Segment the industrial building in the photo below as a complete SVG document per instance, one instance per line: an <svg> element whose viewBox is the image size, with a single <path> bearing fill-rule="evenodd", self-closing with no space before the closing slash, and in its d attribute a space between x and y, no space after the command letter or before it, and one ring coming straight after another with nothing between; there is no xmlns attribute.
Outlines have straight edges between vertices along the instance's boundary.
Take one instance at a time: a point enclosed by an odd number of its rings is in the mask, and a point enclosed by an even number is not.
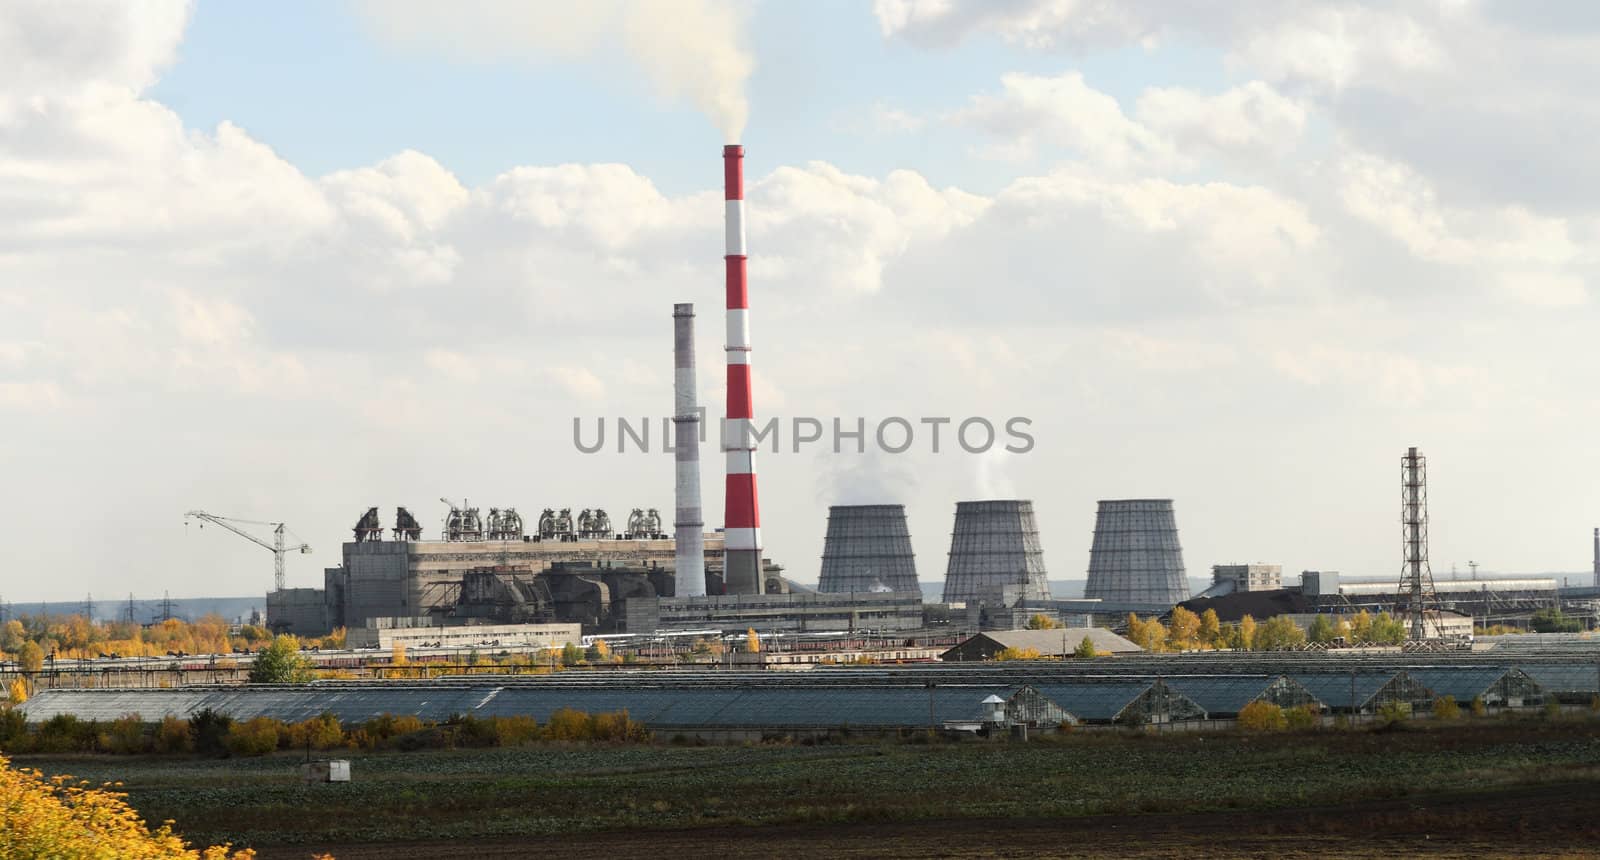
<svg viewBox="0 0 1600 860"><path fill-rule="evenodd" d="M519 624L443 625L429 618L405 619L380 619L377 626L350 629L347 633L346 646L353 649L374 648L389 650L398 645L406 648L421 647L444 648L492 648L514 646L535 647L547 649L582 643L581 624Z"/></svg>
<svg viewBox="0 0 1600 860"><path fill-rule="evenodd" d="M876 592L920 592L904 506L896 504L838 505L830 507L818 588L823 593Z"/></svg>
<svg viewBox="0 0 1600 860"><path fill-rule="evenodd" d="M536 535L504 530L505 514L496 508L489 521L500 528L488 529L475 508L453 507L444 532L455 539L421 541L420 530L400 532L401 539L386 541L372 524L375 508L357 524L354 541L342 544L343 565L324 570L324 589L286 589L267 595L267 623L275 631L318 636L336 627L351 629L379 626L375 619L432 618L442 622L470 618L499 622L574 621L605 625L613 605L630 596L674 596L675 540L660 533L659 515L636 509L625 532L614 532L604 509L585 510L575 518L568 509L544 512ZM703 534L704 577L720 586L724 535L715 532ZM780 594L790 590L778 567L766 561L767 591Z"/></svg>
<svg viewBox="0 0 1600 860"><path fill-rule="evenodd" d="M1032 502L1026 500L958 501L943 594L944 602L1013 604L1020 599L1047 600L1051 598Z"/></svg>
<svg viewBox="0 0 1600 860"><path fill-rule="evenodd" d="M1212 565L1213 586L1204 593L1214 596L1218 593L1263 591L1275 590L1282 587L1282 565L1258 564L1238 564Z"/></svg>
<svg viewBox="0 0 1600 860"><path fill-rule="evenodd" d="M1164 611L1188 597L1188 587L1172 499L1132 499L1128 500L1103 500L1099 501L1084 597L1114 604L1141 606L1149 610Z"/></svg>

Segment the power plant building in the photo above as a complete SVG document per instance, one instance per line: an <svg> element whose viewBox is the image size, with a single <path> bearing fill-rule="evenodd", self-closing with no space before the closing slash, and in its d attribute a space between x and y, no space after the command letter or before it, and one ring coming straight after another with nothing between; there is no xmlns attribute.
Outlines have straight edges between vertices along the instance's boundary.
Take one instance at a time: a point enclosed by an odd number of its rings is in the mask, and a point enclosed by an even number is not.
<svg viewBox="0 0 1600 860"><path fill-rule="evenodd" d="M903 505L884 504L880 505L838 505L830 507L818 591L824 593L872 592L916 592L920 590L905 512Z"/></svg>
<svg viewBox="0 0 1600 860"><path fill-rule="evenodd" d="M958 501L943 595L944 602L990 603L1009 606L1021 600L1049 600L1051 596L1032 504L1029 500Z"/></svg>
<svg viewBox="0 0 1600 860"><path fill-rule="evenodd" d="M1087 599L1098 599L1110 604L1166 609L1188 598L1188 588L1172 499L1135 499L1131 500L1103 500L1099 502L1085 592Z"/></svg>

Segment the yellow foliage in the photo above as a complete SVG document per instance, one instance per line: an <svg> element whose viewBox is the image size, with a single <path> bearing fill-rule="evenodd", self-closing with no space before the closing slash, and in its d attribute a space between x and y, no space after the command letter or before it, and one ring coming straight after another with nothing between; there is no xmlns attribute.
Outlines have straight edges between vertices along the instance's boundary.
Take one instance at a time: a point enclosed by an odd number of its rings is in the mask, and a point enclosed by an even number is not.
<svg viewBox="0 0 1600 860"><path fill-rule="evenodd" d="M391 657L392 664L396 666L404 666L408 664L407 651L405 644L399 641L395 641L392 646Z"/></svg>
<svg viewBox="0 0 1600 860"><path fill-rule="evenodd" d="M1432 704L1432 715L1436 720L1446 721L1459 719L1461 715L1461 708L1453 696L1446 696L1435 700Z"/></svg>
<svg viewBox="0 0 1600 860"><path fill-rule="evenodd" d="M125 801L125 794L89 786L68 776L47 777L38 770L11 768L8 760L0 755L0 809L5 810L5 826L0 828L0 857L93 858L195 858L199 860L247 860L256 856L249 848L231 853L227 845L195 850L187 848L181 838L172 831L170 821L152 830Z"/></svg>
<svg viewBox="0 0 1600 860"><path fill-rule="evenodd" d="M254 756L265 755L278 749L282 722L268 717L256 717L242 723L236 723L230 728L225 740L226 747L231 754L242 756Z"/></svg>
<svg viewBox="0 0 1600 860"><path fill-rule="evenodd" d="M13 705L19 705L25 703L29 696L29 692L27 683L24 678L19 677L12 681L8 688L8 692L7 701Z"/></svg>
<svg viewBox="0 0 1600 860"><path fill-rule="evenodd" d="M1040 659L1041 655L1037 649L1029 648L1023 648L1007 647L996 653L994 659L999 661L1035 660Z"/></svg>
<svg viewBox="0 0 1600 860"><path fill-rule="evenodd" d="M761 642L759 636L753 628L748 628L745 644L745 651L748 653L759 653L761 650Z"/></svg>
<svg viewBox="0 0 1600 860"><path fill-rule="evenodd" d="M1269 702L1257 700L1249 703L1241 709L1237 717L1238 727L1243 730L1254 732L1281 731L1287 728L1288 720L1282 708Z"/></svg>

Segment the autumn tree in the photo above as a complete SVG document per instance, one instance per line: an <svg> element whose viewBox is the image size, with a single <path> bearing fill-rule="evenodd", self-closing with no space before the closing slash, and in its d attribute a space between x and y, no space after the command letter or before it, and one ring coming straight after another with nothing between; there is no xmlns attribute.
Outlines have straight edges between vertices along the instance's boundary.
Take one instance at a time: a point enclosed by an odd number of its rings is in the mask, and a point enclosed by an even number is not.
<svg viewBox="0 0 1600 860"><path fill-rule="evenodd" d="M1030 617L1025 628L1032 630L1049 630L1062 628L1062 624L1055 619L1043 613L1036 613Z"/></svg>
<svg viewBox="0 0 1600 860"><path fill-rule="evenodd" d="M1358 644L1369 644L1373 642L1372 616L1364 609L1355 614L1350 620L1350 634L1353 641Z"/></svg>
<svg viewBox="0 0 1600 860"><path fill-rule="evenodd" d="M998 661L1040 660L1041 654L1037 649L1027 648L1006 647L997 652L993 658Z"/></svg>
<svg viewBox="0 0 1600 860"><path fill-rule="evenodd" d="M248 676L250 683L309 683L314 677L314 671L310 660L299 652L298 639L289 635L279 635L254 658Z"/></svg>
<svg viewBox="0 0 1600 860"><path fill-rule="evenodd" d="M1147 651L1156 652L1164 650L1164 645L1167 638L1167 629L1154 617L1147 620L1141 620L1135 613L1129 613L1127 621L1128 639Z"/></svg>
<svg viewBox="0 0 1600 860"><path fill-rule="evenodd" d="M1380 613L1372 619L1370 637L1370 641L1375 644L1392 645L1398 645L1406 639L1407 629L1404 622L1395 618L1385 611Z"/></svg>
<svg viewBox="0 0 1600 860"><path fill-rule="evenodd" d="M1254 640L1258 625L1251 615L1247 614L1240 619L1237 628L1237 644L1231 646L1243 650L1251 650L1254 646Z"/></svg>
<svg viewBox="0 0 1600 860"><path fill-rule="evenodd" d="M1176 650L1186 650L1196 646L1201 624L1200 616L1181 606L1173 608L1168 622L1167 643Z"/></svg>
<svg viewBox="0 0 1600 860"><path fill-rule="evenodd" d="M1200 642L1211 647L1220 647L1224 644L1221 637L1221 626L1216 610L1209 608L1200 614L1198 637Z"/></svg>
<svg viewBox="0 0 1600 860"><path fill-rule="evenodd" d="M1074 650L1073 657L1081 659L1091 659L1097 656L1097 652L1092 637L1086 634Z"/></svg>
<svg viewBox="0 0 1600 860"><path fill-rule="evenodd" d="M21 669L28 672L37 672L42 669L44 660L44 651L36 642L28 641L23 643L17 653L17 661Z"/></svg>
<svg viewBox="0 0 1600 860"><path fill-rule="evenodd" d="M391 664L395 666L406 666L409 662L407 654L407 648L404 642L396 640L392 642L391 651Z"/></svg>
<svg viewBox="0 0 1600 860"><path fill-rule="evenodd" d="M12 681L7 689L7 702L12 705L19 705L25 703L29 696L29 692L27 683L23 678L19 677Z"/></svg>
<svg viewBox="0 0 1600 860"><path fill-rule="evenodd" d="M0 755L0 808L5 810L5 826L0 828L0 857L35 858L128 858L218 860L233 858L246 860L255 854L247 848L233 854L226 845L196 850L188 848L169 823L153 828L140 818L139 813L126 803L125 794L91 787L68 776L48 777L38 770L15 769Z"/></svg>
<svg viewBox="0 0 1600 860"><path fill-rule="evenodd" d="M1335 638L1335 627L1329 616L1319 613L1312 621L1309 627L1307 635L1310 641L1321 644L1331 643Z"/></svg>
<svg viewBox="0 0 1600 860"><path fill-rule="evenodd" d="M563 666L571 667L577 666L583 662L584 651L575 643L571 642L567 642L561 650L561 662Z"/></svg>
<svg viewBox="0 0 1600 860"><path fill-rule="evenodd" d="M1306 634L1286 616L1280 615L1269 619L1255 630L1252 641L1252 649L1260 651L1286 650L1298 647L1306 642Z"/></svg>
<svg viewBox="0 0 1600 860"><path fill-rule="evenodd" d="M752 628L748 628L744 647L745 653L760 653L761 649L761 641L756 631Z"/></svg>

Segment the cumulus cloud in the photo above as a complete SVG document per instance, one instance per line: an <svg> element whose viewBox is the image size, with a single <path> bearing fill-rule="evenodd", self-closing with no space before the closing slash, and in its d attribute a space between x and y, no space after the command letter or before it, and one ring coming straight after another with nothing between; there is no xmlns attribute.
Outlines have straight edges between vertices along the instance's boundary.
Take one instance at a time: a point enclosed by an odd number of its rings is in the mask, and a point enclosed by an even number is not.
<svg viewBox="0 0 1600 860"><path fill-rule="evenodd" d="M363 0L356 7L373 30L400 45L431 52L445 51L474 62L489 59L533 60L598 56L610 61L617 50L667 99L687 99L714 121L730 142L738 141L750 111L745 86L756 65L746 45L745 8L727 0L587 0L581 3L506 3L493 0L468 0L442 5L424 0Z"/></svg>
<svg viewBox="0 0 1600 860"><path fill-rule="evenodd" d="M670 407L670 303L698 302L703 399L719 403L722 199L716 188L673 193L627 164L526 164L471 186L426 153L402 150L372 165L312 178L239 126L195 130L143 93L177 46L185 16L63 15L52 3L3 20L9 42L39 53L53 27L78 28L104 61L27 60L28 88L9 92L0 120L0 402L9 436L0 463L27 493L0 500L0 519L39 536L13 562L31 569L116 570L120 589L129 556L152 560L134 575L171 575L170 588L251 590L255 549L184 551L170 537L173 514L202 503L226 512L288 518L331 553L352 511L449 495L498 496L527 507L627 488L645 505L666 506L672 463L573 455L571 416L665 414ZM1039 499L1053 565L1070 570L1092 511L1083 500L1145 488L1263 523L1311 477L1350 482L1398 438L1470 439L1488 451L1525 446L1528 427L1569 427L1600 419L1592 400L1571 395L1600 372L1589 338L1596 224L1591 211L1553 212L1531 202L1464 199L1457 184L1342 125L1310 161L1289 159L1336 96L1373 85L1354 71L1328 86L1266 63L1243 84L1211 93L1157 86L1126 107L1074 75L1015 75L943 117L1028 146L1054 163L1016 168L993 192L973 193L910 169L867 175L824 162L784 165L749 180L757 414L1031 416L1039 452L1003 466L1014 494ZM821 539L816 497L908 495L920 554L939 558L951 500L971 494L983 463L906 458L848 490L806 456L762 459L769 546L803 580ZM903 2L887 7L897 36L958 40L969 16L1035 50L1161 39L1171 26L1202 27L1187 10L1158 28L1136 4ZM93 496L124 511L116 540L76 543L58 513ZM1334 555L1356 542L1281 521L1287 553L1300 541ZM1238 539L1221 520L1194 530L1197 553ZM1554 437L1552 454L1582 465L1592 453ZM1449 64L1421 50L1409 62L1427 77ZM1387 560L1387 514L1373 552L1354 561ZM1388 499L1388 462L1371 479Z"/></svg>

